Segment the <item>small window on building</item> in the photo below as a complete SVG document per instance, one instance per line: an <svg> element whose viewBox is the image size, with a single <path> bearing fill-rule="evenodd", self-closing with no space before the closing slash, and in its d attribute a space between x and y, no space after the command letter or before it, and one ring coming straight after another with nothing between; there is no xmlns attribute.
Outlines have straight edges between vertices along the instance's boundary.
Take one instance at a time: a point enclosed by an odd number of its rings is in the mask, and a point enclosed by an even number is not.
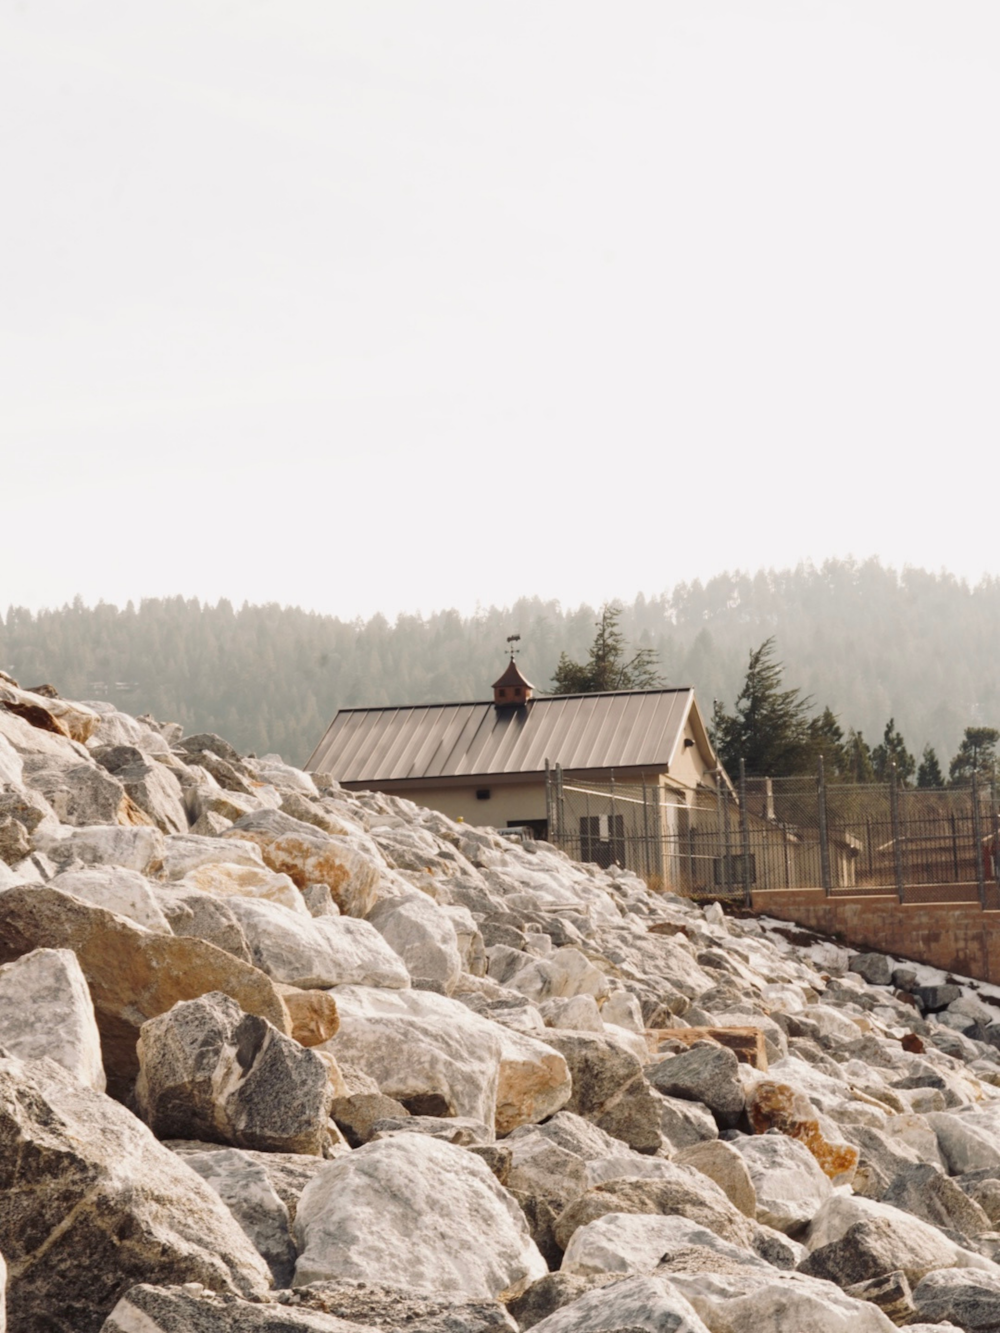
<svg viewBox="0 0 1000 1333"><path fill-rule="evenodd" d="M501 698L505 698L507 694L507 690L504 688L500 688L498 691L498 696Z"/></svg>
<svg viewBox="0 0 1000 1333"><path fill-rule="evenodd" d="M489 800L491 797L491 790L487 788L485 789L476 789L476 799L482 801Z"/></svg>

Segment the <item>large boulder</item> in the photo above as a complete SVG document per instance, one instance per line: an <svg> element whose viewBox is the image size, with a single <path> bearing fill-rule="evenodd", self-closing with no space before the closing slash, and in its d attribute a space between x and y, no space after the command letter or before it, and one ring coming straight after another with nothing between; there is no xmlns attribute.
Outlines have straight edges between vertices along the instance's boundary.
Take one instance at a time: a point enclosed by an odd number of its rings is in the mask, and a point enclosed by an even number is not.
<svg viewBox="0 0 1000 1333"><path fill-rule="evenodd" d="M739 1266L747 1265L761 1269L768 1268L764 1261L723 1240L713 1232L680 1215L609 1213L575 1230L566 1248L560 1271L585 1276L605 1274L654 1273L665 1255L670 1254L672 1266L676 1266L679 1252L686 1254L689 1249L701 1249L708 1264L724 1261Z"/></svg>
<svg viewBox="0 0 1000 1333"><path fill-rule="evenodd" d="M180 883L156 886L156 899L175 935L199 937L246 963L253 964L253 957L243 928L225 901Z"/></svg>
<svg viewBox="0 0 1000 1333"><path fill-rule="evenodd" d="M268 1268L218 1196L121 1105L87 1087L51 1060L28 1061L0 1056L0 1247L9 1267L8 1310L11 1329L45 1329L57 1333L95 1333L120 1296L136 1283L202 1283L213 1290L248 1296L261 1296L271 1282Z"/></svg>
<svg viewBox="0 0 1000 1333"><path fill-rule="evenodd" d="M689 1166L709 1177L720 1187L732 1203L747 1217L756 1219L757 1205L756 1190L745 1160L729 1143L718 1140L710 1140L691 1145L674 1154L673 1160L680 1165Z"/></svg>
<svg viewBox="0 0 1000 1333"><path fill-rule="evenodd" d="M616 1162L613 1178L634 1174L644 1162L638 1155L626 1154L629 1166L622 1168L623 1147L621 1143L575 1113L563 1109L543 1123L519 1126L505 1141L513 1153L508 1179L510 1187L522 1195L550 1199L561 1209L600 1180L593 1174L594 1164Z"/></svg>
<svg viewBox="0 0 1000 1333"><path fill-rule="evenodd" d="M335 989L341 1026L335 1038L323 1046L340 1062L368 1073L382 1091L418 1113L468 1116L494 1126L503 1135L523 1124L546 1118L565 1105L571 1090L570 1072L562 1055L546 1042L495 1024L448 997L425 991L391 991L344 985Z"/></svg>
<svg viewBox="0 0 1000 1333"><path fill-rule="evenodd" d="M937 1268L964 1267L1000 1274L1000 1269L988 1259L965 1248L925 1221L890 1205L861 1197L836 1194L827 1199L814 1214L804 1239L812 1257L806 1262L819 1276L832 1277L842 1263L848 1266L842 1271L846 1281L854 1282L880 1275L874 1271L877 1267L884 1273L898 1270L904 1272L911 1283L916 1283L929 1272ZM869 1258L862 1264L858 1261L862 1239ZM867 1224L867 1231L855 1230L860 1224ZM853 1245L847 1234L853 1233Z"/></svg>
<svg viewBox="0 0 1000 1333"><path fill-rule="evenodd" d="M92 866L63 872L50 881L51 887L70 894L129 919L150 930L171 933L171 926L159 902L151 882L136 871L114 866Z"/></svg>
<svg viewBox="0 0 1000 1333"><path fill-rule="evenodd" d="M739 1075L739 1060L733 1051L714 1044L705 1044L668 1058L648 1068L645 1073L648 1080L663 1095L699 1102L711 1111L721 1126L728 1127L735 1125L744 1109L745 1095Z"/></svg>
<svg viewBox="0 0 1000 1333"><path fill-rule="evenodd" d="M75 756L67 760L50 755L31 755L24 758L24 784L39 791L46 799L62 823L80 827L98 824L125 825L147 824L153 822L129 801L122 783L91 760L81 760Z"/></svg>
<svg viewBox="0 0 1000 1333"><path fill-rule="evenodd" d="M623 1091L628 1085L641 1079L642 1065L637 1056L625 1048L612 1036L604 1033L579 1032L560 1029L546 1029L544 1040L566 1059L572 1078L572 1094L565 1108L581 1116L595 1117L620 1098Z"/></svg>
<svg viewBox="0 0 1000 1333"><path fill-rule="evenodd" d="M248 1149L321 1155L329 1140L327 1125L333 1093L324 1060L258 1016L245 1014L229 996L216 992L182 1003L142 1025L137 1049L140 1066L135 1092L139 1113L159 1138L190 1138L212 1140Z"/></svg>
<svg viewBox="0 0 1000 1333"><path fill-rule="evenodd" d="M637 1275L586 1292L534 1325L535 1333L711 1333L688 1300L669 1279L655 1276Z"/></svg>
<svg viewBox="0 0 1000 1333"><path fill-rule="evenodd" d="M266 864L275 871L288 874L300 890L312 883L326 883L344 915L365 917L374 905L381 877L381 868L372 854L359 848L344 838L327 835L313 826L275 810L265 810L241 817L223 836L257 843Z"/></svg>
<svg viewBox="0 0 1000 1333"><path fill-rule="evenodd" d="M818 1112L803 1093L787 1084L769 1080L760 1080L746 1094L747 1117L755 1134L765 1134L772 1129L801 1142L808 1148L825 1174L836 1184L849 1183L855 1172L859 1157L858 1149L844 1142L831 1142L821 1131Z"/></svg>
<svg viewBox="0 0 1000 1333"><path fill-rule="evenodd" d="M713 1232L724 1240L748 1250L752 1248L756 1230L754 1224L735 1208L715 1182L691 1168L664 1163L668 1171L660 1178L621 1178L599 1184L569 1204L560 1215L555 1227L555 1238L564 1251L576 1229L609 1213L680 1215Z"/></svg>
<svg viewBox="0 0 1000 1333"><path fill-rule="evenodd" d="M279 982L306 988L329 988L345 985L398 989L409 987L410 979L402 960L369 922L344 916L313 917L304 909L299 913L265 899L234 896L225 900L244 931L256 966Z"/></svg>
<svg viewBox="0 0 1000 1333"><path fill-rule="evenodd" d="M882 1201L919 1217L937 1227L960 1233L970 1238L994 1229L991 1220L981 1206L955 1182L929 1163L916 1163L897 1175L882 1196Z"/></svg>
<svg viewBox="0 0 1000 1333"><path fill-rule="evenodd" d="M289 1209L276 1190L266 1169L252 1153L233 1148L216 1151L185 1152L182 1160L209 1184L227 1206L271 1271L276 1287L283 1289L290 1287L297 1254L292 1236Z"/></svg>
<svg viewBox="0 0 1000 1333"><path fill-rule="evenodd" d="M308 914L302 894L287 874L279 874L262 866L214 861L192 867L179 882L183 885L223 897L231 895L260 898L275 902L303 916Z"/></svg>
<svg viewBox="0 0 1000 1333"><path fill-rule="evenodd" d="M769 1333L892 1333L896 1326L877 1305L851 1297L831 1284L794 1272L777 1272L764 1266L760 1269L747 1267L727 1272L670 1273L673 1283L691 1302L713 1333L746 1333L750 1330L765 1330Z"/></svg>
<svg viewBox="0 0 1000 1333"><path fill-rule="evenodd" d="M142 811L166 834L186 832L188 824L181 785L175 773L163 763L149 757L133 745L91 746L91 753L100 765L120 782L131 801Z"/></svg>
<svg viewBox="0 0 1000 1333"><path fill-rule="evenodd" d="M967 1269L943 1268L927 1274L913 1290L913 1300L920 1318L934 1324L939 1324L947 1320L969 1333L990 1333L1000 1327L1000 1273L971 1272Z"/></svg>
<svg viewBox="0 0 1000 1333"><path fill-rule="evenodd" d="M131 1288L116 1305L101 1328L101 1333L379 1333L370 1325L356 1323L309 1309L290 1308L286 1305L252 1303L230 1295L223 1295L190 1286L156 1286L141 1284Z"/></svg>
<svg viewBox="0 0 1000 1333"><path fill-rule="evenodd" d="M761 1136L741 1137L733 1140L732 1145L746 1163L757 1197L757 1221L795 1238L808 1226L816 1211L831 1194L832 1185L813 1155L804 1144L780 1134L766 1134Z"/></svg>
<svg viewBox="0 0 1000 1333"><path fill-rule="evenodd" d="M335 992L341 1025L335 1037L320 1048L330 1051L339 1063L361 1070L373 1079L381 1091L418 1113L466 1116L492 1125L496 1114L501 1044L499 1027L475 1015L458 1002L429 992L341 985Z"/></svg>
<svg viewBox="0 0 1000 1333"><path fill-rule="evenodd" d="M300 1251L294 1285L299 1286L333 1277L388 1282L412 1292L445 1293L470 1299L515 1296L547 1271L518 1205L476 1155L429 1136L401 1134L365 1145L329 1164L308 1185L300 1198L294 1228Z"/></svg>
<svg viewBox="0 0 1000 1333"><path fill-rule="evenodd" d="M257 969L200 940L150 932L123 917L44 885L15 886L0 895L0 963L9 962L37 948L69 949L76 954L93 999L109 1092L122 1098L128 1095L139 1066L135 1046L143 1022L170 1009L177 1001L191 999L210 991L222 991L234 998L244 1012L258 1014L286 1033L289 1025L287 1011L271 980Z"/></svg>
<svg viewBox="0 0 1000 1333"><path fill-rule="evenodd" d="M67 949L38 948L0 967L0 1049L23 1059L51 1058L83 1083L97 1091L105 1092L106 1080L102 1062L100 1037L87 984L75 954Z"/></svg>
<svg viewBox="0 0 1000 1333"><path fill-rule="evenodd" d="M414 985L449 995L453 992L461 974L462 964L455 928L448 914L430 898L418 891L411 896L385 899L379 902L368 916L368 920L403 961Z"/></svg>
<svg viewBox="0 0 1000 1333"><path fill-rule="evenodd" d="M72 868L77 861L90 866L118 866L151 876L157 874L162 866L164 853L164 835L152 825L129 827L98 824L59 832L58 836L46 834L39 827L34 836L35 849L44 852L56 865Z"/></svg>

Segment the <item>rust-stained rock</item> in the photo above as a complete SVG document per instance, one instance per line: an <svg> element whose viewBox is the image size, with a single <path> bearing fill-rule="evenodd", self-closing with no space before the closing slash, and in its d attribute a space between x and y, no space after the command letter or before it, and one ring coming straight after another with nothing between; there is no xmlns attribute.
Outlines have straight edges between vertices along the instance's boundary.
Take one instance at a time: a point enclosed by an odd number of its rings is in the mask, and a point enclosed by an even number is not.
<svg viewBox="0 0 1000 1333"><path fill-rule="evenodd" d="M765 1072L768 1068L764 1034L760 1028L748 1027L708 1027L662 1028L646 1030L646 1039L652 1056L659 1055L659 1045L666 1040L677 1040L689 1046L698 1041L711 1040L733 1051L740 1062Z"/></svg>
<svg viewBox="0 0 1000 1333"><path fill-rule="evenodd" d="M47 886L15 886L0 895L0 963L6 963L37 948L68 948L76 954L92 994L110 1093L120 1098L126 1096L139 1069L135 1046L142 1023L170 1009L177 1001L192 999L211 991L222 991L233 997L244 1011L265 1018L286 1035L291 1026L287 1010L273 983L264 973L200 939L150 932L123 917Z"/></svg>
<svg viewBox="0 0 1000 1333"><path fill-rule="evenodd" d="M333 898L344 915L364 917L373 907L381 877L381 869L375 858L343 838L327 835L314 826L295 819L279 811L270 809L243 816L221 836L254 842L259 846L265 863L270 869L288 875L300 890L319 881L328 884Z"/></svg>
<svg viewBox="0 0 1000 1333"><path fill-rule="evenodd" d="M844 1143L829 1143L820 1130L817 1111L803 1094L788 1085L768 1080L760 1082L747 1092L746 1111L754 1134L763 1134L772 1129L801 1142L808 1148L827 1177L836 1184L849 1183L856 1169L859 1156L858 1149Z"/></svg>
<svg viewBox="0 0 1000 1333"><path fill-rule="evenodd" d="M339 1028L339 1017L335 999L328 991L303 989L275 982L275 988L283 999L289 1014L291 1025L290 1035L302 1045L308 1047L316 1046L332 1038Z"/></svg>
<svg viewBox="0 0 1000 1333"><path fill-rule="evenodd" d="M923 1054L925 1051L925 1046L923 1041L916 1033L908 1032L901 1039L901 1046L904 1051L915 1054Z"/></svg>
<svg viewBox="0 0 1000 1333"><path fill-rule="evenodd" d="M100 714L84 705L63 699L46 687L41 691L22 690L13 686L0 687L0 708L22 719L37 729L66 737L81 743L87 742L100 725Z"/></svg>

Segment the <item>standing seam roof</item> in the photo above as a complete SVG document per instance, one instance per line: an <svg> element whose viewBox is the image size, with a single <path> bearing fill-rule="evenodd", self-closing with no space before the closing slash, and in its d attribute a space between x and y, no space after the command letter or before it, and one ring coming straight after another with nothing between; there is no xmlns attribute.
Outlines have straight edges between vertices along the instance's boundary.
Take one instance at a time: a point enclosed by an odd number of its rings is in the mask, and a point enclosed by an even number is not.
<svg viewBox="0 0 1000 1333"><path fill-rule="evenodd" d="M647 767L665 769L676 752L694 697L691 688L540 697L522 707L498 708L491 702L482 702L339 710L306 766L312 771L324 771L344 782L377 782L471 775L536 773L543 770L547 759L569 770Z"/></svg>

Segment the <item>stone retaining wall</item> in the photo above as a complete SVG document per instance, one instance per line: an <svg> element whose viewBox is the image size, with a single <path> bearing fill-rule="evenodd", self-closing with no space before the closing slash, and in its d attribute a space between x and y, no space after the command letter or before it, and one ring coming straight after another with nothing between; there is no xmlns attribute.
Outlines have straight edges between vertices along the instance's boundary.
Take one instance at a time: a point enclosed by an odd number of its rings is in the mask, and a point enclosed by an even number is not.
<svg viewBox="0 0 1000 1333"><path fill-rule="evenodd" d="M827 897L821 888L753 892L752 901L754 911L796 923L823 933L840 935L850 946L865 947L921 962L978 979L1000 983L1000 911L984 910L976 903L953 902L901 904L896 894Z"/></svg>

